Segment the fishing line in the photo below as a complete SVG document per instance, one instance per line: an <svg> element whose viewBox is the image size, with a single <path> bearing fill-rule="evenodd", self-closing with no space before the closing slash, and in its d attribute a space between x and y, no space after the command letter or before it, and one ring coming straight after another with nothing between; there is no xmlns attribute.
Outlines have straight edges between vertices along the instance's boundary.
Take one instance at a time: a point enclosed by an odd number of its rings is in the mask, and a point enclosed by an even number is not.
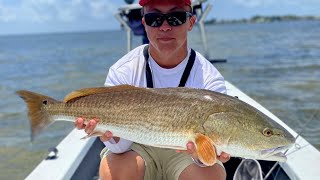
<svg viewBox="0 0 320 180"><path fill-rule="evenodd" d="M276 162L266 175L263 179L264 180L266 180L271 174L276 167L278 164L279 166L279 162ZM300 146L296 146L297 144L295 143L295 144L296 149L297 150L294 150L288 154L286 154L289 150L288 148L284 153L284 155L288 155L292 154L292 153L297 151L307 146L308 145L306 145L302 147L299 145ZM298 134L295 139L295 142L296 142L298 138L300 135ZM279 172L279 169L278 170Z"/></svg>
<svg viewBox="0 0 320 180"><path fill-rule="evenodd" d="M317 118L315 118L318 113L319 110L315 110L314 113L313 113L311 118L309 118L311 119L307 121L301 125L300 125L299 129L300 127L301 129L305 126L307 125L315 119ZM303 134L304 129L301 133L300 131L300 134Z"/></svg>

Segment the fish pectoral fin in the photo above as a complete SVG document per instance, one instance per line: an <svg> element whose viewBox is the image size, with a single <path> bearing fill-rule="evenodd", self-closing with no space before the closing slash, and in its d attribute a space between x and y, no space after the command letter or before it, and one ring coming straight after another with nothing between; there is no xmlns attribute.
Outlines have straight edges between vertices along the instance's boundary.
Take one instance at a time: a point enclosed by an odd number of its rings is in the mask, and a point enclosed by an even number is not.
<svg viewBox="0 0 320 180"><path fill-rule="evenodd" d="M104 133L100 131L94 131L89 134L81 138L81 140L86 139L92 137L96 137L103 136Z"/></svg>
<svg viewBox="0 0 320 180"><path fill-rule="evenodd" d="M77 90L74 91L65 96L64 101L66 103L73 99L74 99L90 95L97 94L106 93L110 92L121 91L125 90L139 88L134 86L128 85L119 85L117 86L103 87L85 88Z"/></svg>
<svg viewBox="0 0 320 180"><path fill-rule="evenodd" d="M200 161L205 164L205 165L210 166L214 165L216 162L216 153L212 140L208 137L200 133L197 133L195 138L195 142L197 147L197 153Z"/></svg>

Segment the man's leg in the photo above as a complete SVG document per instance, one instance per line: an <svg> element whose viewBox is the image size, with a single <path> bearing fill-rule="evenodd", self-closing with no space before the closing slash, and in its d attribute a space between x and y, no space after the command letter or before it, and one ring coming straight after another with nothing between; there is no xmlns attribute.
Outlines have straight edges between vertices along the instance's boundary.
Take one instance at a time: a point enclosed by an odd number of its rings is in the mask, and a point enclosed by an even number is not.
<svg viewBox="0 0 320 180"><path fill-rule="evenodd" d="M144 161L141 156L137 153L133 151L128 151L128 152L121 154L115 154L111 153L109 154L101 160L99 174L101 180L117 180L122 179L139 180L143 180L144 176L145 169L145 165Z"/></svg>
<svg viewBox="0 0 320 180"><path fill-rule="evenodd" d="M226 179L226 173L223 167L220 165L216 163L215 165L208 167L200 167L195 164L192 164L183 170L179 177L179 180L192 180L196 179L207 180L222 180Z"/></svg>
<svg viewBox="0 0 320 180"><path fill-rule="evenodd" d="M215 165L208 167L200 167L194 163L189 154L185 153L176 153L175 150L158 150L158 153L160 157L164 161L163 165L164 169L164 173L166 174L165 179L168 180L193 180L197 179L206 180L222 180L226 179L226 173L224 169L223 165L219 160Z"/></svg>

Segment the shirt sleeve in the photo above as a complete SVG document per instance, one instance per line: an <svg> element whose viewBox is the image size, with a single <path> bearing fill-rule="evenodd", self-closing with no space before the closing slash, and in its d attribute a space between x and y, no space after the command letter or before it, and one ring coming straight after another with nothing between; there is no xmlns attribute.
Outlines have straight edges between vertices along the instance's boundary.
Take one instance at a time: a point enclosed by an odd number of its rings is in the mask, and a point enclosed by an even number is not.
<svg viewBox="0 0 320 180"><path fill-rule="evenodd" d="M123 153L129 151L131 146L133 142L130 141L122 138L121 137L118 143L117 144L113 138L108 141L103 142L105 145L111 152L116 153Z"/></svg>
<svg viewBox="0 0 320 180"><path fill-rule="evenodd" d="M226 94L227 92L226 85L225 87L225 82L224 78L215 66L211 64L208 60L201 60L203 61L202 65L203 81L202 88L205 89L217 92ZM203 58L202 55L201 57Z"/></svg>
<svg viewBox="0 0 320 180"><path fill-rule="evenodd" d="M117 144L113 138L108 141L102 143L106 144L105 145L111 152L116 153L123 153L129 150L133 142L122 138L121 137L118 143ZM124 77L121 73L116 73L114 69L110 68L107 77L106 76L105 86L113 86L123 84L127 84L127 83Z"/></svg>
<svg viewBox="0 0 320 180"><path fill-rule="evenodd" d="M205 89L206 89L217 92L226 94L227 92L226 86L225 85L224 78L220 75L219 75L215 77L209 77L205 85Z"/></svg>
<svg viewBox="0 0 320 180"><path fill-rule="evenodd" d="M109 70L108 74L106 78L105 83L104 85L107 86L114 86L124 84L130 84L126 79L124 74L121 73L123 72L119 72L115 70L111 67Z"/></svg>

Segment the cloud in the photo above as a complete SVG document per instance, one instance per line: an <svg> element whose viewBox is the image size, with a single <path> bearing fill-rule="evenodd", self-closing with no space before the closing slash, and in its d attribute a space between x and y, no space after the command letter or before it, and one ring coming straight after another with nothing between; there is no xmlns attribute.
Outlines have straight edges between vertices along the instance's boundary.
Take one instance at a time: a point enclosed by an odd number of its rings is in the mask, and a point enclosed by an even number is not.
<svg viewBox="0 0 320 180"><path fill-rule="evenodd" d="M109 2L111 1L109 0L102 1L100 0L92 0L88 3L90 4L91 14L94 17L99 18L107 16L105 15L113 14L115 13L118 7L119 6Z"/></svg>
<svg viewBox="0 0 320 180"><path fill-rule="evenodd" d="M15 0L15 3L9 3L6 1L0 0L0 22L33 22L40 23L53 21L70 22L80 20L84 18L93 19L97 19L106 18L113 15L117 8L119 3L114 0L21 0L19 1Z"/></svg>
<svg viewBox="0 0 320 180"><path fill-rule="evenodd" d="M16 17L14 13L14 10L11 8L7 8L3 5L1 1L0 2L0 23L1 21L6 22L8 22L13 20L17 18Z"/></svg>
<svg viewBox="0 0 320 180"><path fill-rule="evenodd" d="M267 2L263 0L233 0L235 4L241 5L242 6L251 8L254 7L262 6Z"/></svg>

